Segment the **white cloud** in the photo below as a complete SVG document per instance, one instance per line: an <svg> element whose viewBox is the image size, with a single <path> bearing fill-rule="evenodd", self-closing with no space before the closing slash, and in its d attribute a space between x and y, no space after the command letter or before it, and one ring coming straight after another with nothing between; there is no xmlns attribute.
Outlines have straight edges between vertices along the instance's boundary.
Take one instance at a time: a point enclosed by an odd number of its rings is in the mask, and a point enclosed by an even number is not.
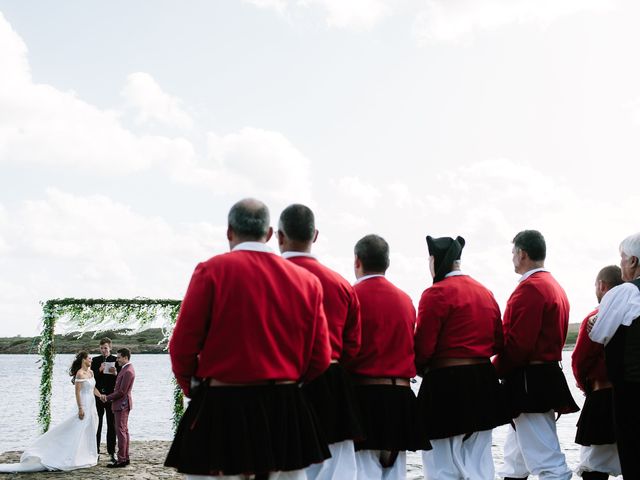
<svg viewBox="0 0 640 480"><path fill-rule="evenodd" d="M197 262L228 249L225 234L226 226L197 223L171 225L159 216L145 216L135 212L131 207L101 195L79 196L49 188L44 198L25 202L13 210L6 210L0 225L0 238L4 238L11 250L0 253L0 263L3 273L0 288L0 317L3 329L13 328L25 332L25 323L35 329L40 315L39 301L59 297L132 297L136 296L181 298L187 286L191 272ZM24 324L7 322L11 319L24 319Z"/></svg>
<svg viewBox="0 0 640 480"><path fill-rule="evenodd" d="M309 202L311 198L310 160L303 154L281 133L257 128L247 127L237 132L221 135L211 132L207 136L207 149L206 160L197 163L175 164L172 171L175 178L182 182L201 185L216 189L219 193L238 194L245 196L255 196L259 198L281 200L293 198L301 202Z"/></svg>
<svg viewBox="0 0 640 480"><path fill-rule="evenodd" d="M4 18L0 16L0 62L10 74L0 76L0 162L28 165L34 164L87 170L92 173L124 174L154 168L177 182L200 186L218 194L234 194L263 196L274 199L291 198L307 201L311 199L310 162L282 133L254 128L245 128L227 135L207 134L207 152L199 153L188 139L154 135L141 135L122 126L120 119L122 114L112 110L102 110L80 99L73 93L60 91L49 85L33 83L30 77L26 46ZM137 123L160 123L168 127L187 128L193 127L193 121L183 108L180 100L164 92L150 75L140 72L129 75L123 93L128 105L137 109Z"/></svg>
<svg viewBox="0 0 640 480"><path fill-rule="evenodd" d="M138 111L136 122L140 124L155 122L183 129L189 129L193 127L193 120L183 108L181 100L164 92L160 86L150 74L142 72L137 72L129 75L122 93L128 105Z"/></svg>
<svg viewBox="0 0 640 480"><path fill-rule="evenodd" d="M371 29L378 25L382 20L392 14L398 2L390 0L271 0L244 0L259 8L274 10L285 17L291 17L294 13L311 9L321 11L327 25L332 28L354 30L358 31Z"/></svg>
<svg viewBox="0 0 640 480"><path fill-rule="evenodd" d="M249 3L259 8L266 9L272 9L280 13L285 13L288 4L288 0L245 0L245 2Z"/></svg>
<svg viewBox="0 0 640 480"><path fill-rule="evenodd" d="M340 194L349 199L355 200L361 205L371 208L375 206L377 201L382 196L378 188L372 184L363 182L359 177L341 177L341 178L332 180L331 184Z"/></svg>
<svg viewBox="0 0 640 480"><path fill-rule="evenodd" d="M185 139L145 135L138 136L122 126L117 112L110 110L102 110L80 99L72 92L63 92L49 85L34 83L30 75L26 48L23 41L11 27L4 17L0 16L0 82L0 162L74 167L101 172L125 173L149 168L154 163L161 164L171 158L191 155L191 149Z"/></svg>
<svg viewBox="0 0 640 480"><path fill-rule="evenodd" d="M315 5L326 11L326 23L331 27L344 29L363 30L370 30L392 13L392 2L383 0L305 0L310 5Z"/></svg>
<svg viewBox="0 0 640 480"><path fill-rule="evenodd" d="M423 43L456 41L465 40L482 31L491 30L515 23L536 23L547 25L562 17L585 11L601 11L610 9L613 5L613 0L485 0L481 1L471 0L427 0L425 9L417 17L414 26L414 33L418 40Z"/></svg>

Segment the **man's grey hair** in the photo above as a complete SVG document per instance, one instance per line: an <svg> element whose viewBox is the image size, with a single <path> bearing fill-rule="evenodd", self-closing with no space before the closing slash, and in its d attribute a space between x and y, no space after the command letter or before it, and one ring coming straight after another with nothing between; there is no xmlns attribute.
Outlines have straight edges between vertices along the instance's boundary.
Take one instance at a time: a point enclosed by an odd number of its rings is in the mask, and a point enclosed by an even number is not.
<svg viewBox="0 0 640 480"><path fill-rule="evenodd" d="M268 208L264 203L258 200L250 198L246 198L233 205L228 214L228 225L237 235L250 239L257 240L261 239L267 235L270 224L270 216Z"/></svg>
<svg viewBox="0 0 640 480"><path fill-rule="evenodd" d="M640 231L627 237L621 242L620 247L620 251L628 256L636 256L640 261Z"/></svg>

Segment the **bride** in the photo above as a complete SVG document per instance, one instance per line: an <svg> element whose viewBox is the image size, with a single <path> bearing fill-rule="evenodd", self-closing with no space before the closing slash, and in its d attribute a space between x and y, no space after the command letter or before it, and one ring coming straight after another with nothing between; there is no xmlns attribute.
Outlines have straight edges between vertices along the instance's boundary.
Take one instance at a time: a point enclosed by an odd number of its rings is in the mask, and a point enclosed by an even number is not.
<svg viewBox="0 0 640 480"><path fill-rule="evenodd" d="M59 470L66 471L95 466L98 459L96 448L96 435L98 420L94 397L101 395L95 387L95 381L93 373L90 368L92 360L86 351L81 351L76 356L70 368L69 373L72 377L72 382L75 386L75 398L79 412L52 428L35 440L33 444L26 448L20 459L20 463L12 464L0 464L0 472L32 472L50 470Z"/></svg>

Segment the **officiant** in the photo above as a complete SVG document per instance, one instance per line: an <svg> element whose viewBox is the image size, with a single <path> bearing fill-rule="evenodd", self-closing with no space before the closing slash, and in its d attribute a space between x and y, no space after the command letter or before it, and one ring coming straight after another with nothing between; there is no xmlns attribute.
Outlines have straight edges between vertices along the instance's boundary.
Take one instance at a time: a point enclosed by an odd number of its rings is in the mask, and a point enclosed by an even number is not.
<svg viewBox="0 0 640 480"><path fill-rule="evenodd" d="M116 361L116 356L111 354L112 342L110 338L105 337L100 340L100 349L101 355L97 355L92 358L91 368L94 374L96 382L96 388L101 394L108 395L114 392L117 374L121 368ZM111 403L107 402L102 402L100 398L96 396L95 400L98 417L98 426L96 434L97 446L97 451L100 455L100 448L103 420L106 413L107 433L107 451L113 463L116 461L115 456L116 435L114 415L111 408Z"/></svg>

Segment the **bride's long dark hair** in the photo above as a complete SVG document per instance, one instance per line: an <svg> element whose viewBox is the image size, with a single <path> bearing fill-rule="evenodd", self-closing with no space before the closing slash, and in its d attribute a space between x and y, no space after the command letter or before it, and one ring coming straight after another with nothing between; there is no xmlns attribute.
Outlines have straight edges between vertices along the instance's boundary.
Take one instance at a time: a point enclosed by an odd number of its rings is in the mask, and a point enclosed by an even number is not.
<svg viewBox="0 0 640 480"><path fill-rule="evenodd" d="M77 354L69 370L69 374L72 378L70 382L75 383L75 376L82 366L82 361L88 357L88 351L81 351L77 353Z"/></svg>

